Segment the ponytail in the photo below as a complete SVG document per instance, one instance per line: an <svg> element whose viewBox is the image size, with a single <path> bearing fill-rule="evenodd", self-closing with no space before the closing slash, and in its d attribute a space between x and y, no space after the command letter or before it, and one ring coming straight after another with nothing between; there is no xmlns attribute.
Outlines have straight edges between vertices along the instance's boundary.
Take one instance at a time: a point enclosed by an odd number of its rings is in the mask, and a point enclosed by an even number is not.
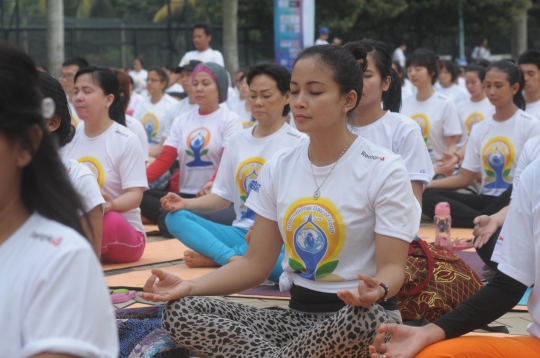
<svg viewBox="0 0 540 358"><path fill-rule="evenodd" d="M390 74L391 78L391 82L389 87L387 91L383 92L382 97L383 109L388 110L392 112L399 113L401 108L402 100L402 94L401 81L397 72L392 68Z"/></svg>
<svg viewBox="0 0 540 358"><path fill-rule="evenodd" d="M510 60L501 60L491 64L487 69L486 72L488 72L492 69L496 69L501 71L507 74L507 78L511 87L516 83L520 84L519 85L519 89L513 97L513 102L516 107L522 110L525 110L526 104L523 94L524 82L524 77L522 72L519 67L514 61Z"/></svg>

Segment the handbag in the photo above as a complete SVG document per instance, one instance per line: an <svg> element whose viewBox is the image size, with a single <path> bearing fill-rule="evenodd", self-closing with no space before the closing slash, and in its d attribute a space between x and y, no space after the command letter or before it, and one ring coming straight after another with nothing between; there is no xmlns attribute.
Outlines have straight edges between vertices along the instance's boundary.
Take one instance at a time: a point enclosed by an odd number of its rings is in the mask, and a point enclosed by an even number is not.
<svg viewBox="0 0 540 358"><path fill-rule="evenodd" d="M412 321L426 319L431 322L447 313L484 287L480 279L472 269L460 258L452 252L417 239L410 244L405 272L405 278L404 283L398 295L398 305L404 321Z"/></svg>

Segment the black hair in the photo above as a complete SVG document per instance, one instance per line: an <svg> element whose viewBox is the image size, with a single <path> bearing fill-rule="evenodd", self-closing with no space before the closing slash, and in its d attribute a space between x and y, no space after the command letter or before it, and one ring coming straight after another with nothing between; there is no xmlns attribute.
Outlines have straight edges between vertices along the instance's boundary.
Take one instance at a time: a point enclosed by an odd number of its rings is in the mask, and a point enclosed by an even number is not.
<svg viewBox="0 0 540 358"><path fill-rule="evenodd" d="M296 65L302 59L314 57L323 65L331 70L333 79L339 86L341 94L346 94L354 90L357 94L357 100L353 108L348 109L351 114L360 101L363 89L363 75L366 65L366 54L363 48L347 49L338 46L330 45L311 46L304 50L296 59L294 65Z"/></svg>
<svg viewBox="0 0 540 358"><path fill-rule="evenodd" d="M148 73L150 73L152 71L156 72L158 75L161 81L166 83L166 87L168 85L169 79L168 75L167 74L162 68L163 67L156 66L154 66L148 69ZM165 89L164 87L163 92Z"/></svg>
<svg viewBox="0 0 540 358"><path fill-rule="evenodd" d="M432 86L436 83L438 77L440 64L438 58L433 51L426 49L417 49L411 54L407 57L406 62L406 68L413 66L427 67L428 72L432 78Z"/></svg>
<svg viewBox="0 0 540 358"><path fill-rule="evenodd" d="M486 69L485 67L478 65L474 65L474 64L466 67L466 72L476 72L480 80L482 81L485 79Z"/></svg>
<svg viewBox="0 0 540 358"><path fill-rule="evenodd" d="M196 29L203 29L206 35L212 35L212 30L210 25L202 23L196 23L192 28L192 32Z"/></svg>
<svg viewBox="0 0 540 358"><path fill-rule="evenodd" d="M261 65L252 66L246 74L246 80L249 86L254 78L261 75L266 75L272 78L276 83L278 89L282 95L286 95L290 90L291 73L284 67L280 65L274 64L259 64ZM283 109L282 116L288 115L290 111L290 107L288 103Z"/></svg>
<svg viewBox="0 0 540 358"><path fill-rule="evenodd" d="M64 61L64 62L62 65L62 67L70 66L75 65L79 67L79 69L86 67L90 66L89 65L88 61L84 58L80 56L75 56Z"/></svg>
<svg viewBox="0 0 540 358"><path fill-rule="evenodd" d="M460 69L458 65L454 62L449 60L443 60L442 62L447 71L450 73L451 77L451 82L454 83L457 79L459 75L460 71Z"/></svg>
<svg viewBox="0 0 540 358"><path fill-rule="evenodd" d="M491 65L491 61L484 59L482 59L477 62L477 65L481 66L485 68L489 67Z"/></svg>
<svg viewBox="0 0 540 358"><path fill-rule="evenodd" d="M510 60L501 60L491 64L487 69L486 73L493 69L496 69L506 73L510 87L517 83L519 84L519 89L513 97L513 103L520 109L525 110L526 106L526 103L522 93L524 86L524 78L522 73L518 65L514 61Z"/></svg>
<svg viewBox="0 0 540 358"><path fill-rule="evenodd" d="M536 49L530 49L521 54L518 60L518 64L532 64L536 65L537 68L540 69L540 50Z"/></svg>
<svg viewBox="0 0 540 358"><path fill-rule="evenodd" d="M140 62L142 67L144 67L144 60L141 58L138 57L134 59L134 61L138 61Z"/></svg>
<svg viewBox="0 0 540 358"><path fill-rule="evenodd" d="M371 55L378 70L381 76L381 80L383 80L390 76L391 82L389 88L382 93L383 110L389 110L393 112L399 112L401 107L402 100L401 81L397 72L392 67L392 61L390 51L386 44L380 41L369 39L363 39L362 41L347 43L344 47L352 52L360 53L364 52ZM354 49L359 45L364 48L360 51L355 51Z"/></svg>
<svg viewBox="0 0 540 358"><path fill-rule="evenodd" d="M55 107L55 115L59 116L60 120L60 125L56 131L52 132L52 137L56 138L57 143L59 147L63 147L67 144L71 142L75 133L75 128L71 123L71 116L67 98L60 83L52 76L41 71L39 75L40 77L41 92L44 98L50 98L54 101Z"/></svg>
<svg viewBox="0 0 540 358"><path fill-rule="evenodd" d="M41 110L42 95L39 90L40 78L34 62L31 58L15 46L4 41L0 41L0 132L4 134L9 141L19 144L31 154L32 160L22 171L21 189L20 196L28 210L72 228L85 237L80 220L79 213L84 211L81 200L72 185L52 139L45 127L45 123ZM43 134L40 142L37 147L31 142L30 131L37 126Z"/></svg>
<svg viewBox="0 0 540 358"><path fill-rule="evenodd" d="M109 117L116 122L126 127L125 114L123 107L122 100L120 96L120 89L119 82L113 72L108 68L102 67L90 66L79 70L75 76L74 81L76 82L81 75L90 74L94 83L98 85L103 91L105 95L113 94L114 99L109 109Z"/></svg>

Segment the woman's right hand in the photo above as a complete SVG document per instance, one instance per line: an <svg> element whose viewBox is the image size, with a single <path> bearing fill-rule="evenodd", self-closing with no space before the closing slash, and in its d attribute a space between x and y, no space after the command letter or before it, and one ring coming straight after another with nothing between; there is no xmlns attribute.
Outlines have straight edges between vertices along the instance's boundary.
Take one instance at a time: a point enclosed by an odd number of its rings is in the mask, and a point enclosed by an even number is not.
<svg viewBox="0 0 540 358"><path fill-rule="evenodd" d="M413 358L426 347L434 343L444 340L444 331L437 326L432 324L422 327L412 327L400 324L382 324L378 329L378 333L369 349L372 358ZM391 340L387 343L383 343L387 334L391 335Z"/></svg>
<svg viewBox="0 0 540 358"><path fill-rule="evenodd" d="M161 205L164 209L170 212L174 212L180 210L185 209L186 205L186 201L177 194L169 192L167 195L160 199Z"/></svg>
<svg viewBox="0 0 540 358"><path fill-rule="evenodd" d="M244 238L247 244L249 245L250 241L253 231L253 225L249 227L249 229Z"/></svg>
<svg viewBox="0 0 540 358"><path fill-rule="evenodd" d="M143 288L144 292L138 293L138 296L146 300L156 302L164 302L181 298L188 296L190 291L191 287L188 281L185 281L174 275L163 271L159 269L152 269L152 274L148 279ZM158 280L156 283L156 277Z"/></svg>
<svg viewBox="0 0 540 358"><path fill-rule="evenodd" d="M459 164L459 160L457 156L453 153L449 152L445 152L442 158L436 161L438 162L438 166L444 169L454 169L455 165Z"/></svg>
<svg viewBox="0 0 540 358"><path fill-rule="evenodd" d="M473 231L473 235L475 236L474 247L476 248L480 248L488 242L492 235L496 232L499 227L497 220L491 217L486 215L478 216L474 220L475 227Z"/></svg>

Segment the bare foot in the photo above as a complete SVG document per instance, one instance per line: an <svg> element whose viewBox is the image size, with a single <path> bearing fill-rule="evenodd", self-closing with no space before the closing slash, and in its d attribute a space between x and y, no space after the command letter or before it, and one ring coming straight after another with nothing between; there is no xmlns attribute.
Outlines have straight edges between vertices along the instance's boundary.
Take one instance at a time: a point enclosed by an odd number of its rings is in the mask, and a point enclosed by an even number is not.
<svg viewBox="0 0 540 358"><path fill-rule="evenodd" d="M219 267L219 265L209 258L195 251L191 250L186 250L184 253L184 262L189 268L206 267Z"/></svg>

